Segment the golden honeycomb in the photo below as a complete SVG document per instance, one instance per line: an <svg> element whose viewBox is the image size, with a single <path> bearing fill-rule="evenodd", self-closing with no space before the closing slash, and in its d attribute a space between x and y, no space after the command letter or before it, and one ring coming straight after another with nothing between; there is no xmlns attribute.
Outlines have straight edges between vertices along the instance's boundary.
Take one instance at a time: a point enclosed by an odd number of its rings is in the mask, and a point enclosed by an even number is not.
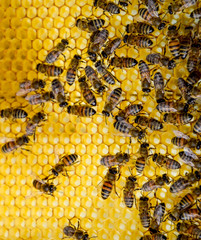
<svg viewBox="0 0 201 240"><path fill-rule="evenodd" d="M47 115L47 121L37 128L35 140L31 137L31 142L26 147L29 151L19 149L12 153L6 154L0 153L0 239L12 240L19 239L42 240L63 238L63 228L69 224L69 218L75 226L80 221L81 228L87 230L90 236L95 236L99 239L123 240L138 239L147 231L140 223L137 206L130 209L126 208L122 198L126 177L130 175L128 166L133 167L139 149L140 143L134 138L131 144L129 138L117 133L113 127L113 121L111 117L106 120L101 113L108 94L104 94L103 97L97 96L97 114L90 118L80 118L69 114L56 103L50 102L44 104L44 111ZM36 65L44 61L47 54L60 41L65 38L69 39L71 49L65 50L66 62L61 55L55 65L67 68L74 54L82 54L82 58L90 65L93 64L87 59L86 50L90 34L77 28L75 22L77 17L102 17L106 22L104 26L109 30L109 39L122 36L125 32L125 25L135 20L142 21L138 14L139 5L137 0L133 0L131 4L117 15L111 15L98 8L93 8L93 0L0 0L0 64L1 68L0 81L0 90L1 96L0 109L24 106L30 117L42 110L42 106L31 106L22 98L14 96L19 88L19 83L26 79L32 80L34 78L46 79L48 89L51 84L51 79L35 70ZM161 116L156 109L156 103L154 99L154 91L148 96L143 97L138 67L130 69L114 69L113 71L119 82L114 86L109 86L110 90L118 86L122 87L124 100L120 104L120 108L124 108L130 103L142 103L145 111L160 121ZM105 201L100 197L101 183L107 171L106 167L100 165L100 157L109 154L115 154L120 151L127 152L133 156L129 163L122 168L120 180L116 184L120 198L113 191L110 197ZM56 164L60 155L74 153L79 156L79 163L69 168L69 177L59 176L54 182L57 187L54 197L39 193L32 185L33 179L46 176L51 168ZM164 131L147 132L147 140L152 148L151 152L171 155L180 162L178 155L179 150L171 144L171 139L174 135L173 130L178 129L186 133L192 131L192 124L181 126L165 125ZM153 36L154 45L152 49L136 49L125 46L116 51L117 56L126 56L144 60L150 51L162 53L166 44L166 30L159 31L155 29ZM149 179L167 172L172 179L183 176L192 169L183 163L180 170L172 171L157 167L150 158L141 177L137 177L139 187ZM2 146L6 141L21 136L25 131L26 123L23 119L14 121L1 118L0 123L1 130L0 137ZM168 88L174 92L174 98L177 94L177 88L175 80L179 77L186 77L188 73L184 65L185 60L177 65L174 71L168 70L163 67L159 68L168 84ZM148 196L153 207L159 201L165 202L167 212L172 208L177 200L177 195L169 193L169 185L156 191L156 199L152 191ZM195 25L198 21L188 17L193 8L192 7L177 15L166 14L164 19L171 24ZM72 102L82 100L77 80L71 87L65 82L65 70L60 79L65 85L65 91L69 93L69 97ZM167 220L162 223L161 230L169 239L176 239L177 231L172 231L176 226ZM164 5L159 5L163 14L167 13L168 0ZM141 196L141 191L135 191L137 199ZM186 194L187 190L181 193L178 199ZM171 56L169 51L167 49L167 56ZM132 173L137 175L134 167ZM78 70L80 75L83 70ZM119 110L115 109L114 114Z"/></svg>

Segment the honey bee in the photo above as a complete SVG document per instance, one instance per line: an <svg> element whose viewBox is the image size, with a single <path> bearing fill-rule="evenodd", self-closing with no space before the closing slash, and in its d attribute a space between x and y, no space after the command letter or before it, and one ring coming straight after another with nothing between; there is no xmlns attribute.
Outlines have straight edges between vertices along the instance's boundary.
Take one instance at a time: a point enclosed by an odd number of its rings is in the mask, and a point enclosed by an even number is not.
<svg viewBox="0 0 201 240"><path fill-rule="evenodd" d="M182 78L178 78L178 85L179 89L181 92L182 97L186 100L188 101L191 97L190 95L191 95L190 93L192 89L191 85L188 83Z"/></svg>
<svg viewBox="0 0 201 240"><path fill-rule="evenodd" d="M48 101L53 100L55 98L53 92L51 91L49 92L44 92L41 94L29 95L24 98L29 102L29 104L33 105L42 104L43 104Z"/></svg>
<svg viewBox="0 0 201 240"><path fill-rule="evenodd" d="M102 61L97 61L95 65L96 68L98 72L101 76L103 80L107 82L109 84L114 85L115 83L115 77L112 73L107 70L106 66L102 63L100 62Z"/></svg>
<svg viewBox="0 0 201 240"><path fill-rule="evenodd" d="M190 73L187 78L186 80L190 85L194 85L199 82L199 81L201 77L201 72L200 72L196 70L191 72Z"/></svg>
<svg viewBox="0 0 201 240"><path fill-rule="evenodd" d="M154 28L150 25L142 22L138 22L136 23L131 23L126 25L126 31L127 33L144 34L144 35L151 34L153 31L154 33Z"/></svg>
<svg viewBox="0 0 201 240"><path fill-rule="evenodd" d="M150 53L152 54L148 54L146 57L146 59L149 63L154 64L160 64L160 66L163 66L169 69L169 70L173 70L171 69L175 68L176 64L174 60L172 59L171 61L169 58L158 53Z"/></svg>
<svg viewBox="0 0 201 240"><path fill-rule="evenodd" d="M177 169L181 168L181 167L180 163L165 155L157 154L155 153L153 156L152 160L158 165L162 167L164 167L168 169Z"/></svg>
<svg viewBox="0 0 201 240"><path fill-rule="evenodd" d="M93 108L86 106L76 105L72 105L74 106L69 106L67 107L67 111L69 114L76 115L82 117L89 117L93 116L96 112Z"/></svg>
<svg viewBox="0 0 201 240"><path fill-rule="evenodd" d="M159 17L153 17L149 11L147 10L149 9L144 8L140 8L139 10L139 14L143 19L151 24L155 27L159 29L157 30L163 30L161 29L165 28L166 24L165 21L161 21L163 20Z"/></svg>
<svg viewBox="0 0 201 240"><path fill-rule="evenodd" d="M23 82L20 83L20 89L16 94L16 96L22 96L26 95L30 92L45 88L46 84L46 82L40 79L33 79L33 81L27 80Z"/></svg>
<svg viewBox="0 0 201 240"><path fill-rule="evenodd" d="M145 131L143 131L139 128L135 127L126 121L124 120L120 120L122 121L115 121L113 125L114 125L114 128L120 132L126 134L124 135L131 137L129 138L133 137L137 137L139 140L144 138L145 136Z"/></svg>
<svg viewBox="0 0 201 240"><path fill-rule="evenodd" d="M139 64L138 62L139 71L141 76L141 80L142 90L143 92L148 93L152 90L150 89L151 85L151 80L150 71L148 65L142 60L140 60Z"/></svg>
<svg viewBox="0 0 201 240"><path fill-rule="evenodd" d="M53 167L52 168L50 171L51 171L51 174L43 179L44 180L48 180L46 181L52 180L59 176L60 172L63 176L68 176L66 169L66 167L71 166L77 163L78 155L74 154L69 154L71 155L65 155L59 159L59 162Z"/></svg>
<svg viewBox="0 0 201 240"><path fill-rule="evenodd" d="M104 49L101 53L101 54L103 57L104 58L108 58L120 45L122 40L120 39L122 38L116 38L114 39L109 41Z"/></svg>
<svg viewBox="0 0 201 240"><path fill-rule="evenodd" d="M19 137L15 140L7 142L3 145L1 149L2 151L2 153L8 153L13 151L20 147L22 147L22 146L27 144L30 140L27 135L22 135L24 136ZM21 148L24 150L26 149Z"/></svg>
<svg viewBox="0 0 201 240"><path fill-rule="evenodd" d="M42 73L45 74L46 74L51 77L52 76L58 76L62 74L63 73L63 69L60 67L52 65L48 65L43 63L44 64L39 63L38 65L37 63L36 69L37 71Z"/></svg>
<svg viewBox="0 0 201 240"><path fill-rule="evenodd" d="M53 194L56 190L56 185L55 187L53 183L49 183L45 182L42 180L35 179L34 181L33 179L33 184L34 188L35 188L41 192L41 193L45 193L45 194L53 196Z"/></svg>
<svg viewBox="0 0 201 240"><path fill-rule="evenodd" d="M65 55L63 53L68 46L69 42L67 39L62 39L61 42L59 42L56 46L54 50L53 50L49 53L48 54L46 57L45 62L50 64L55 62L61 54L62 56L63 54L64 59L66 59Z"/></svg>
<svg viewBox="0 0 201 240"><path fill-rule="evenodd" d="M132 175L128 177L127 177L125 186L123 190L124 200L124 204L125 202L126 207L131 208L132 208L134 201L134 199L136 203L135 194L134 196L134 191L136 187L136 183L137 179Z"/></svg>
<svg viewBox="0 0 201 240"><path fill-rule="evenodd" d="M164 87L165 89L164 80L162 74L160 72L156 72L158 73L155 73L154 77L154 81L155 95L157 103L165 102L165 91Z"/></svg>
<svg viewBox="0 0 201 240"><path fill-rule="evenodd" d="M191 173L187 173L185 177L181 177L171 185L170 190L171 193L176 193L181 191L187 188L188 187L193 186L191 185L198 181L199 181L201 177L200 173L197 171Z"/></svg>
<svg viewBox="0 0 201 240"><path fill-rule="evenodd" d="M193 128L193 132L199 134L201 133L201 115L198 120L196 122Z"/></svg>
<svg viewBox="0 0 201 240"><path fill-rule="evenodd" d="M80 64L81 60L81 56L76 54L72 59L68 67L66 74L66 79L67 83L71 86L74 82L76 77L76 74Z"/></svg>
<svg viewBox="0 0 201 240"><path fill-rule="evenodd" d="M95 90L98 94L102 94L105 90L105 86L102 83L98 77L97 73L96 72L92 67L88 66L85 67L85 72L88 79L90 80L91 84Z"/></svg>
<svg viewBox="0 0 201 240"><path fill-rule="evenodd" d="M107 101L105 103L104 110L102 112L103 115L107 117L109 117L112 112L112 111L118 104L122 94L122 90L121 88L117 88L113 90L108 97Z"/></svg>
<svg viewBox="0 0 201 240"><path fill-rule="evenodd" d="M197 0L180 0L178 1L174 1L176 2L172 3L168 6L168 10L169 14L175 14L184 10L187 8L192 6L196 4Z"/></svg>
<svg viewBox="0 0 201 240"><path fill-rule="evenodd" d="M136 123L143 127L148 127L152 130L159 130L163 128L163 124L157 120L153 118L149 118L145 116L142 116L138 115L135 119L135 123Z"/></svg>
<svg viewBox="0 0 201 240"><path fill-rule="evenodd" d="M28 122L26 126L26 135L29 136L34 134L34 137L35 139L35 135L36 127L38 127L40 123L41 122L46 120L45 117L46 119L46 114L42 113L43 112L39 112L35 114Z"/></svg>
<svg viewBox="0 0 201 240"><path fill-rule="evenodd" d="M54 79L52 82L52 91L54 95L55 99L57 99L58 103L59 101L59 106L62 107L66 106L69 104L66 101L64 90L64 89L61 83L58 79Z"/></svg>
<svg viewBox="0 0 201 240"><path fill-rule="evenodd" d="M200 209L188 209L184 211L183 211L181 215L180 214L180 219L182 220L186 220L185 221L187 220L190 221L196 219L200 219L201 217L200 213Z"/></svg>
<svg viewBox="0 0 201 240"><path fill-rule="evenodd" d="M119 14L120 12L120 7L116 4L113 2L108 1L107 3L107 0L94 0L94 6L97 7L102 8L104 12L105 11L106 11L110 13L111 14Z"/></svg>
<svg viewBox="0 0 201 240"><path fill-rule="evenodd" d="M126 119L130 116L134 116L138 114L143 108L144 107L140 104L131 104L129 105L125 108L125 109L118 112L118 115L115 116L116 121L117 120Z"/></svg>
<svg viewBox="0 0 201 240"><path fill-rule="evenodd" d="M20 108L8 108L0 110L0 114L1 118L5 118L10 119L10 118L15 119L22 119L27 117L28 115L26 111Z"/></svg>
<svg viewBox="0 0 201 240"><path fill-rule="evenodd" d="M198 53L200 48L201 48L201 44L200 44L197 42L193 42L191 46L190 53L189 51L189 56L187 62L187 70L190 72L195 71L197 67L198 63L198 59L197 54Z"/></svg>
<svg viewBox="0 0 201 240"><path fill-rule="evenodd" d="M188 165L192 167L196 167L196 164L197 166L196 160L198 160L198 159L197 155L192 152L189 148L184 148L184 151L179 152L179 155L182 160Z"/></svg>
<svg viewBox="0 0 201 240"><path fill-rule="evenodd" d="M69 219L70 225L65 227L64 226L63 232L67 237L68 238L73 238L77 240L88 240L92 238L94 238L97 236L91 237L89 237L89 235L86 231L81 229L80 227L80 223L78 220L78 224L77 229L70 221ZM63 240L65 238L64 236Z"/></svg>
<svg viewBox="0 0 201 240"><path fill-rule="evenodd" d="M148 11L151 16L154 17L159 17L158 11L159 9L159 5L157 1L155 0L141 0L143 4L147 6L148 7Z"/></svg>
<svg viewBox="0 0 201 240"><path fill-rule="evenodd" d="M187 112L188 109L185 109L186 105L187 104L177 101L166 101L158 103L157 107L155 108L159 111L163 113L163 112L168 113L184 112Z"/></svg>
<svg viewBox="0 0 201 240"><path fill-rule="evenodd" d="M96 99L87 82L86 81L86 77L84 76L85 77L80 77L78 81L79 82L79 86L82 94L87 103L93 106L96 106Z"/></svg>
<svg viewBox="0 0 201 240"><path fill-rule="evenodd" d="M129 162L130 156L130 155L126 153L122 153L120 152L115 155L107 155L101 158L100 163L100 164L104 166L111 167L117 165L122 165L126 163L127 162Z"/></svg>
<svg viewBox="0 0 201 240"><path fill-rule="evenodd" d="M161 203L159 204L155 207L153 217L150 225L149 230L151 233L151 234L155 234L155 233L159 232L159 227L163 220L163 219L165 212L165 203Z"/></svg>
<svg viewBox="0 0 201 240"><path fill-rule="evenodd" d="M139 202L139 215L141 223L144 228L149 228L151 220L150 212L149 208L150 210L149 201L148 203L149 199L146 197L140 197Z"/></svg>
<svg viewBox="0 0 201 240"><path fill-rule="evenodd" d="M166 236L161 234L162 233L155 233L157 234L147 235L146 235L140 238L140 240L165 240L168 238Z"/></svg>
<svg viewBox="0 0 201 240"><path fill-rule="evenodd" d="M190 15L190 17L196 19L200 19L201 17L201 8L196 8L198 9L193 10Z"/></svg>
<svg viewBox="0 0 201 240"><path fill-rule="evenodd" d="M170 25L168 28L167 36L169 40L168 42L168 46L171 53L175 59L178 59L180 56L180 43L178 31L177 27L174 25Z"/></svg>
<svg viewBox="0 0 201 240"><path fill-rule="evenodd" d="M174 145L181 148L186 147L199 150L201 147L201 141L199 139L195 138L191 138L185 134L179 131L174 130L173 132L176 134L176 137L173 137L171 141Z"/></svg>
<svg viewBox="0 0 201 240"><path fill-rule="evenodd" d="M152 191L159 188L163 187L163 186L165 183L168 184L170 183L170 178L166 175L168 174L164 174L161 176L156 177L156 179L152 179L145 183L143 185L141 189L143 191L147 192Z"/></svg>
<svg viewBox="0 0 201 240"><path fill-rule="evenodd" d="M189 52L191 45L192 32L192 28L190 25L189 27L185 27L185 35L181 36L180 35L179 41L180 39L180 55L181 59L185 59L187 56Z"/></svg>
<svg viewBox="0 0 201 240"><path fill-rule="evenodd" d="M171 124L180 125L184 125L190 123L193 118L193 115L192 115L188 113L180 113L182 114L174 113L166 113L164 116L164 121Z"/></svg>
<svg viewBox="0 0 201 240"><path fill-rule="evenodd" d="M149 148L148 150L149 144L147 143L144 143L140 144L139 152L140 156L140 157L137 158L135 165L136 171L141 174L143 171L147 160L149 155Z"/></svg>
<svg viewBox="0 0 201 240"><path fill-rule="evenodd" d="M120 57L116 56L110 59L110 65L115 67L123 69L124 68L131 68L135 66L138 62L134 58L124 57Z"/></svg>
<svg viewBox="0 0 201 240"><path fill-rule="evenodd" d="M191 223L190 224L188 223L181 222L177 224L177 230L179 233L183 233L183 234L187 235L196 239L200 239L201 237L201 229L197 227L199 226Z"/></svg>
<svg viewBox="0 0 201 240"><path fill-rule="evenodd" d="M140 48L147 48L153 45L153 43L151 39L147 37L133 34L129 34L131 35L125 35L123 39L123 42L129 45L136 46Z"/></svg>
<svg viewBox="0 0 201 240"><path fill-rule="evenodd" d="M116 191L115 181L118 181L120 177L120 172L119 168L114 167L110 167L108 170L108 171L104 179L103 186L102 185L101 195L104 200L108 198L112 191L113 186L114 186L115 192L118 195Z"/></svg>
<svg viewBox="0 0 201 240"><path fill-rule="evenodd" d="M100 28L105 24L105 20L101 19L102 18L98 19L92 19L94 20L90 19L84 18L80 18L76 20L76 25L79 29L90 32L94 32L98 30Z"/></svg>

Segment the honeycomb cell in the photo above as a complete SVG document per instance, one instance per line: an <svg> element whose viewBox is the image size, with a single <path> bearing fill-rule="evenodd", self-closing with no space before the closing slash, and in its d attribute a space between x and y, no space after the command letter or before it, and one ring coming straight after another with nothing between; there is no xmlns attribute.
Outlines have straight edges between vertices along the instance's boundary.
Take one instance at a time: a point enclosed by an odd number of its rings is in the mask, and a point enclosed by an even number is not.
<svg viewBox="0 0 201 240"><path fill-rule="evenodd" d="M40 18L44 18L48 15L48 11L46 7L42 6L39 8L38 7L37 13L38 11L38 15Z"/></svg>
<svg viewBox="0 0 201 240"><path fill-rule="evenodd" d="M51 29L53 26L53 19L50 17L46 17L43 21L43 27L46 29Z"/></svg>

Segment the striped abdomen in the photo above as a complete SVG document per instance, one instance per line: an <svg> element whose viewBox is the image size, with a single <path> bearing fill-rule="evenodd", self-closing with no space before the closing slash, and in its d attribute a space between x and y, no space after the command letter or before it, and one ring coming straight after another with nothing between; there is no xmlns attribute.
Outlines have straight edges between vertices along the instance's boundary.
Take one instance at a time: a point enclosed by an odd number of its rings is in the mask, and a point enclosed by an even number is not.
<svg viewBox="0 0 201 240"><path fill-rule="evenodd" d="M140 158L137 158L135 166L136 167L136 171L139 173L142 173L144 169L146 161L147 160L143 157L138 157Z"/></svg>
<svg viewBox="0 0 201 240"><path fill-rule="evenodd" d="M172 54L175 58L179 58L180 56L180 43L179 39L175 38L171 38L171 40L169 40L168 47L169 45L169 49Z"/></svg>
<svg viewBox="0 0 201 240"><path fill-rule="evenodd" d="M71 155L66 155L61 158L62 162L66 165L64 166L70 166L76 163L76 161L78 157L78 155L74 154L69 154Z"/></svg>
<svg viewBox="0 0 201 240"><path fill-rule="evenodd" d="M113 182L111 181L104 181L102 188L101 195L103 199L107 199L109 196L112 190L113 186Z"/></svg>

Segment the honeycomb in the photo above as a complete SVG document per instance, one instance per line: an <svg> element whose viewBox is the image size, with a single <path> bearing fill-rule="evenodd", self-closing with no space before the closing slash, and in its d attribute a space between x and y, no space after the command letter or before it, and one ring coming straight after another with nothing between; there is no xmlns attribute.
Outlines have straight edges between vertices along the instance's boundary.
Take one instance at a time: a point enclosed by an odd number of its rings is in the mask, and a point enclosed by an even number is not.
<svg viewBox="0 0 201 240"><path fill-rule="evenodd" d="M48 89L51 84L51 79L35 71L36 65L44 61L47 54L63 39L67 38L72 49L66 49L64 53L66 61L61 57L54 65L67 68L74 54L81 54L83 58L89 65L93 65L87 58L86 51L90 34L77 28L75 24L77 17L101 17L106 21L104 26L109 32L109 39L122 36L125 32L125 26L135 20L142 21L138 14L139 5L137 0L132 0L127 9L123 10L117 15L111 15L98 8L93 8L93 0L0 0L0 63L1 67L0 82L0 90L1 96L0 109L24 106L30 117L43 109L47 116L47 121L37 128L35 139L31 138L31 142L25 147L31 151L19 149L12 153L6 154L0 153L0 239L32 239L63 239L63 228L69 224L69 218L75 226L80 221L81 228L87 230L90 236L95 236L101 240L107 239L120 240L139 239L147 230L141 226L138 214L138 205L128 210L123 201L123 189L126 179L130 174L129 166L133 175L137 175L135 168L132 168L138 154L140 143L135 139L131 140L114 130L112 116L106 120L101 114L107 95L97 96L97 114L90 118L78 117L67 113L65 109L59 107L58 103L49 102L45 103L44 107L27 105L24 98L14 97L19 88L19 83L26 79L40 78L46 80ZM121 85L124 100L118 107L123 109L130 103L142 103L145 111L160 121L161 115L156 109L156 103L154 99L154 90L148 97L142 94L138 66L131 69L112 69L119 82L114 86L110 86L108 91ZM111 196L105 201L100 197L101 184L107 171L106 167L100 165L100 157L109 154L115 154L120 151L127 152L132 156L130 162L121 169L121 177L116 183L118 198L113 189ZM59 176L54 182L57 187L54 197L39 193L32 185L33 179L46 176L51 168L58 162L59 155L75 153L79 156L79 163L70 167L68 173L69 177ZM192 132L192 124L181 126L165 125L164 131L147 131L147 140L152 148L151 153L169 154L179 161L178 154L179 150L171 144L171 139L174 135L173 130L177 129L186 133ZM153 36L154 46L150 49L136 49L127 46L117 49L116 54L120 56L134 57L138 60L146 60L146 55L152 52L163 53L166 42L166 30L159 31L155 29ZM172 171L157 167L150 158L141 177L137 177L139 186L158 175L166 173L173 179L183 176L192 169L183 163L181 169ZM1 118L0 123L1 128L0 139L2 145L9 140L21 136L25 131L26 124L25 120L19 120L13 121ZM162 188L157 190L155 196L153 191L148 196L151 200L151 205L155 206L160 201L166 203L166 212L168 212L181 197L185 195L188 190L184 191L178 196L169 192L169 186L166 185ZM168 70L163 67L159 68L170 90L177 96L177 88L175 80L179 77L186 77L188 73L184 65L185 60L177 65L174 71ZM179 15L165 15L164 19L171 24L195 25L197 20L189 19L189 13L193 10L192 6ZM69 93L69 97L72 102L83 100L81 96L77 80L71 87L65 81L65 72L59 78L65 85L65 91ZM161 224L161 232L167 235L168 239L176 239L175 225L168 220ZM160 7L163 14L167 13L167 2ZM142 195L141 191L135 191L137 200ZM80 76L83 70L78 70ZM167 56L171 56L167 49ZM114 114L119 110L115 109Z"/></svg>

